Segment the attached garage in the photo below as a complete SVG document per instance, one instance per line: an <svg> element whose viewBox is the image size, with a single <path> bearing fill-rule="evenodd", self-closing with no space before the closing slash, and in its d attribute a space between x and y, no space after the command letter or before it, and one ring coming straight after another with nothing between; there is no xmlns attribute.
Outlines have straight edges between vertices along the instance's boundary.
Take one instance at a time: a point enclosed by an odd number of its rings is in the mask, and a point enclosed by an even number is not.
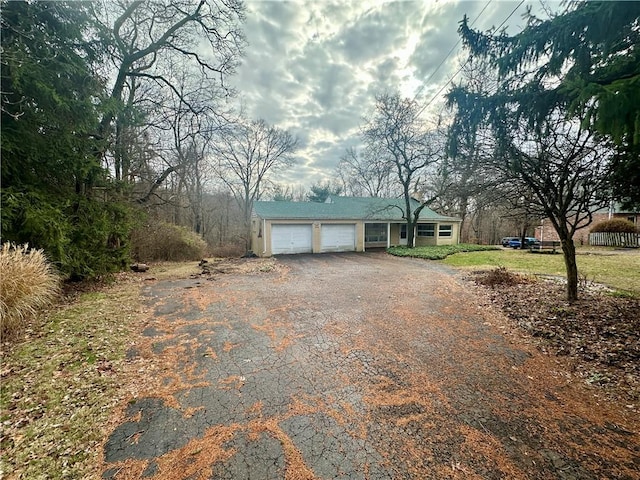
<svg viewBox="0 0 640 480"><path fill-rule="evenodd" d="M321 229L321 252L337 252L356 251L356 224L322 224Z"/></svg>
<svg viewBox="0 0 640 480"><path fill-rule="evenodd" d="M273 224L271 227L271 250L272 254L287 254L312 253L312 224Z"/></svg>

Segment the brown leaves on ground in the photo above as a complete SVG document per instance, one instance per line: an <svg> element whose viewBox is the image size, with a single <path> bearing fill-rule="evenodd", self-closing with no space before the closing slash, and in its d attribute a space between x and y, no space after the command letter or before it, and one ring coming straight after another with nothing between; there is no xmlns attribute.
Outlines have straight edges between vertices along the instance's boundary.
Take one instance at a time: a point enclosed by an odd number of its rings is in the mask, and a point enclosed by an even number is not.
<svg viewBox="0 0 640 480"><path fill-rule="evenodd" d="M267 273L276 271L281 272L284 267L278 264L275 259L271 258L230 258L206 260L202 260L199 265L201 271L199 275L209 276L219 274L248 274ZM192 277L199 276L194 274Z"/></svg>
<svg viewBox="0 0 640 480"><path fill-rule="evenodd" d="M141 302L139 290L146 282L167 278L186 278L192 275L205 277L197 262L152 264L150 271L145 273L121 272L98 280L63 284L61 299L47 314L31 322L14 342L0 342L0 403L2 431L0 435L0 478L90 478L99 460L100 446L115 419L107 420L112 408L127 397L135 398L143 394L147 388L155 387L155 394L169 403L175 402L174 393L188 386L199 386L202 381L192 372L186 370L188 384L165 364L155 365L151 337L138 338L140 353L139 360L126 359L126 353L132 345L132 335L144 327L149 313ZM287 271L274 259L215 259L206 263L216 268L207 277L214 279L219 273L258 274ZM164 359L171 365L177 364L189 345L180 344L164 351ZM191 302L204 306L214 300L199 297L196 290L191 290ZM166 335L172 335L182 324L175 321ZM209 348L207 355L215 358L216 352ZM193 410L185 410L185 416L193 415Z"/></svg>
<svg viewBox="0 0 640 480"><path fill-rule="evenodd" d="M571 303L566 300L566 292L564 283L547 279L536 279L511 272L503 268L471 274L471 279L484 288L491 302L497 305L543 352L570 357L576 374L589 384L601 386L611 395L633 402L640 402L640 299L616 296L595 285L582 285L579 301ZM640 407L637 403L634 408Z"/></svg>

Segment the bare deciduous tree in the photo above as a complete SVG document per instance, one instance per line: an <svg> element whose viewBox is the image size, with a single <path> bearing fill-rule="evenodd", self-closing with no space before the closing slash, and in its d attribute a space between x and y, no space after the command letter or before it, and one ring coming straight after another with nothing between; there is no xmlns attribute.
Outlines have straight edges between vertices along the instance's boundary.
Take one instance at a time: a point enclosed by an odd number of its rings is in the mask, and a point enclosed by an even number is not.
<svg viewBox="0 0 640 480"><path fill-rule="evenodd" d="M384 152L377 151L365 147L359 151L352 147L346 151L339 163L336 172L345 193L354 196L387 197L393 195L392 163L386 157Z"/></svg>
<svg viewBox="0 0 640 480"><path fill-rule="evenodd" d="M300 184L296 186L292 185L286 185L270 182L270 187L267 196L274 201L305 201L306 196L307 194L304 186Z"/></svg>
<svg viewBox="0 0 640 480"><path fill-rule="evenodd" d="M218 176L232 193L242 210L248 242L249 238L250 219L253 203L261 198L265 184L270 174L294 164L293 154L298 146L298 140L289 132L267 124L263 119L253 121L239 121L222 128L213 145L213 152L216 157L216 168Z"/></svg>
<svg viewBox="0 0 640 480"><path fill-rule="evenodd" d="M560 238L567 275L567 295L569 302L578 299L578 273L573 236L577 228L590 223L593 211L607 204L609 196L609 175L611 164L612 150L575 122L563 119L557 111L538 128L532 128L523 120L513 123L509 129L509 139L502 133L503 143L492 166L503 179L503 183L511 186L513 197L525 195L529 210L536 209L540 215L549 219Z"/></svg>
<svg viewBox="0 0 640 480"><path fill-rule="evenodd" d="M161 0L139 1L103 2L96 18L96 24L104 40L110 62L104 75L114 79L105 100L99 135L103 138L113 137L113 167L117 179L127 183L130 174L131 156L125 154L130 142L144 133L147 141L153 142L162 135L162 128L155 124L164 109L164 103L177 98L182 107L197 113L199 106L192 104L189 96L191 92L181 78L197 78L196 89L205 81L212 96L220 97L234 93L225 84L226 77L234 73L245 43L241 25L244 20L244 6L240 0L174 0L167 2ZM158 173L154 184L160 184L172 174L176 167L168 166ZM99 152L105 161L109 151ZM145 127L150 125L154 127L152 134Z"/></svg>
<svg viewBox="0 0 640 480"><path fill-rule="evenodd" d="M401 98L399 93L377 95L373 116L363 129L362 135L365 142L372 150L381 152L394 173L404 199L403 217L407 222L407 243L411 248L414 244L414 228L421 212L434 198L422 198L420 205L414 208L412 199L416 190L420 190L426 176L433 174L435 167L444 155L444 135L435 130L428 130L419 116L421 110L415 101Z"/></svg>
<svg viewBox="0 0 640 480"><path fill-rule="evenodd" d="M496 141L490 127L473 127L460 122L455 122L448 126L448 134L447 155L441 167L441 175L448 185L440 200L447 206L444 210L461 218L463 231L467 230L465 224L469 215L483 212L495 206L499 207L504 204L505 195L501 190L502 184L493 171L483 167L494 154ZM468 57L461 67L461 83L470 94L477 95L485 94L498 88L494 72L484 63L474 61L473 57ZM454 104L450 98L447 106L452 107Z"/></svg>

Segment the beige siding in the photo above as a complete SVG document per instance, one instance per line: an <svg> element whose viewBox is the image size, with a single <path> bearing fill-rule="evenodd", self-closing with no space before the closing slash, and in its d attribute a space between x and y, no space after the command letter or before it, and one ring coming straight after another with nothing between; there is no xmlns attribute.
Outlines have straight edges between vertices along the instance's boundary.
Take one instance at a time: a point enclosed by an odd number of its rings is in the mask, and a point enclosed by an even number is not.
<svg viewBox="0 0 640 480"><path fill-rule="evenodd" d="M262 231L263 227L263 220L257 217L252 217L251 240L251 249L256 255L261 256L263 249L263 244L264 232Z"/></svg>
<svg viewBox="0 0 640 480"><path fill-rule="evenodd" d="M271 227L275 224L297 224L312 225L312 247L313 253L320 253L322 248L321 243L321 225L326 224L355 224L355 251L360 252L365 251L365 231L364 222L360 220L328 221L296 220L263 220L255 216L252 222L252 249L255 254L262 257L268 257L272 255L271 246ZM450 237L439 237L440 224L436 223L434 237L415 236L415 242L416 246L457 244L459 240L460 222L442 222L442 224L452 225ZM400 244L400 224L396 222L390 224L389 235L389 242L391 246Z"/></svg>
<svg viewBox="0 0 640 480"><path fill-rule="evenodd" d="M415 244L417 246L425 246L448 245L456 244L459 242L460 222L441 222L435 224L434 236L430 237L424 236L418 236L416 231ZM440 230L442 225L451 225L451 236L447 237L440 236Z"/></svg>
<svg viewBox="0 0 640 480"><path fill-rule="evenodd" d="M434 237L428 237L416 236L415 239L415 246L432 246L437 245L437 239Z"/></svg>
<svg viewBox="0 0 640 480"><path fill-rule="evenodd" d="M400 224L394 223L396 224L391 224L390 229L390 237L389 241L391 246L396 246L400 244Z"/></svg>
<svg viewBox="0 0 640 480"><path fill-rule="evenodd" d="M433 232L434 236L423 236L419 234L420 229L416 225L415 238L415 247L426 246L434 246L438 244L437 241L438 227L437 222L425 222L420 225L433 225Z"/></svg>
<svg viewBox="0 0 640 480"><path fill-rule="evenodd" d="M459 233L459 228L460 224L456 222L457 223L447 222L443 222L439 224L438 223L437 245L452 245L458 243ZM451 237L440 237L440 227L443 225L451 225Z"/></svg>
<svg viewBox="0 0 640 480"><path fill-rule="evenodd" d="M322 248L321 243L321 226L324 224L355 224L355 247L356 251L360 252L364 251L364 229L363 222L359 221L327 221L295 220L262 220L256 217L252 225L252 249L255 254L261 257L267 257L272 256L272 252L271 248L272 242L272 225L280 224L295 225L293 224L307 225L312 224L312 249L313 253L320 253Z"/></svg>

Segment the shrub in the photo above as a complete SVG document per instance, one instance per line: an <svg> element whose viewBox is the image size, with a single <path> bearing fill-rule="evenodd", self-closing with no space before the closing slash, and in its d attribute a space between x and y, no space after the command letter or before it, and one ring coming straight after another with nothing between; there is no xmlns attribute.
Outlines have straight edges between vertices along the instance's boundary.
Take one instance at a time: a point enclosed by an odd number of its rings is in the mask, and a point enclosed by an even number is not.
<svg viewBox="0 0 640 480"><path fill-rule="evenodd" d="M19 192L10 189L2 191L1 225L3 238L16 244L28 244L45 251L49 260L56 265L62 275L73 280L97 277L124 268L129 258L128 243L124 240L129 237L132 223L132 214L129 208L116 202L103 202L79 196L71 198L57 198L37 192Z"/></svg>
<svg viewBox="0 0 640 480"><path fill-rule="evenodd" d="M599 222L592 227L590 231L593 233L601 232L618 233L636 233L638 230L633 223L625 219L619 218L615 218L608 220Z"/></svg>
<svg viewBox="0 0 640 480"><path fill-rule="evenodd" d="M129 260L129 245L127 239L132 226L131 214L128 208L117 203L104 203L82 199L75 204L69 219L73 227L69 235L70 242L64 257L64 269L72 280L80 280L88 278L94 278L126 268Z"/></svg>
<svg viewBox="0 0 640 480"><path fill-rule="evenodd" d="M205 256L207 249L207 244L198 234L184 227L158 221L136 229L132 232L131 247L133 258L140 262L163 261L180 261L201 259Z"/></svg>
<svg viewBox="0 0 640 480"><path fill-rule="evenodd" d="M211 256L222 258L229 258L240 257L246 253L246 250L243 245L238 244L226 243L228 244L219 245L210 249Z"/></svg>
<svg viewBox="0 0 640 480"><path fill-rule="evenodd" d="M404 256L421 258L431 260L441 260L456 253L481 251L498 250L499 247L491 245L459 244L454 245L424 246L409 248L404 246L392 247L388 248L387 252L396 256Z"/></svg>
<svg viewBox="0 0 640 480"><path fill-rule="evenodd" d="M476 283L494 288L497 286L514 285L532 283L532 278L517 273L511 272L504 266L501 266L487 272L479 272L476 276Z"/></svg>
<svg viewBox="0 0 640 480"><path fill-rule="evenodd" d="M29 249L27 245L16 246L7 242L3 244L0 253L0 332L3 338L13 336L21 330L28 319L36 315L44 308L50 304L58 292L59 284L59 278L45 257L42 250Z"/></svg>

